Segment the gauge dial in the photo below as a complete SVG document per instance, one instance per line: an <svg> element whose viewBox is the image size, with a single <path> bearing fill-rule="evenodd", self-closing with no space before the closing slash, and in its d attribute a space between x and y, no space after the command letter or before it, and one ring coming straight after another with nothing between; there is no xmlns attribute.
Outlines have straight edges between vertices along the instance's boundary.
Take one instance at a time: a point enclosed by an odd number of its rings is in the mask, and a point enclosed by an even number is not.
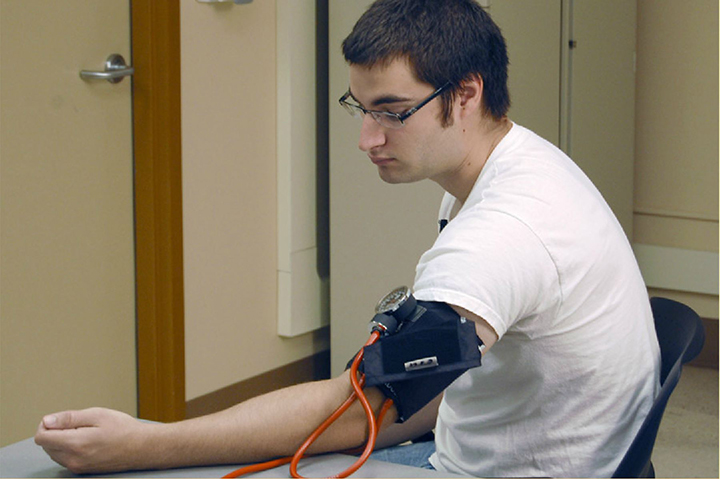
<svg viewBox="0 0 720 479"><path fill-rule="evenodd" d="M410 289L406 286L402 286L393 290L380 300L376 306L375 311L378 314L391 314L400 308L411 296Z"/></svg>

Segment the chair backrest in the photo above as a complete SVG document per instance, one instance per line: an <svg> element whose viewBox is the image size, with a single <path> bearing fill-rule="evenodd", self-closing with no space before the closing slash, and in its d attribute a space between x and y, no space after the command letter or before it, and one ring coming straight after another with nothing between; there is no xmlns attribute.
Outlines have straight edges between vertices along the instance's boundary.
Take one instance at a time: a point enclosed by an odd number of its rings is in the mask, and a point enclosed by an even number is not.
<svg viewBox="0 0 720 479"><path fill-rule="evenodd" d="M700 318L692 309L681 303L663 298L651 298L651 304L661 355L660 391L649 413L632 443L612 477L654 477L654 471L650 460L661 419L670 396L679 380L683 365L698 356L704 343L705 334Z"/></svg>

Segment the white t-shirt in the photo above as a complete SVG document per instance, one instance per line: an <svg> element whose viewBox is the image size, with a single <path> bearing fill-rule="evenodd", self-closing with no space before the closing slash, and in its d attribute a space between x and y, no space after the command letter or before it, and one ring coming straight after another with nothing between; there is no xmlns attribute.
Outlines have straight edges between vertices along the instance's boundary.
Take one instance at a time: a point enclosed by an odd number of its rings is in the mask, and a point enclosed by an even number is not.
<svg viewBox="0 0 720 479"><path fill-rule="evenodd" d="M418 263L413 294L419 299L444 302L466 308L488 321L500 339L484 356L481 367L466 372L445 391L436 426L436 452L430 460L438 470L480 476L610 477L636 433L659 388L660 356L647 294L637 263L623 230L597 189L577 166L556 147L519 125L514 125L489 158L466 202L461 206L452 196L445 194L439 217L450 221Z"/></svg>

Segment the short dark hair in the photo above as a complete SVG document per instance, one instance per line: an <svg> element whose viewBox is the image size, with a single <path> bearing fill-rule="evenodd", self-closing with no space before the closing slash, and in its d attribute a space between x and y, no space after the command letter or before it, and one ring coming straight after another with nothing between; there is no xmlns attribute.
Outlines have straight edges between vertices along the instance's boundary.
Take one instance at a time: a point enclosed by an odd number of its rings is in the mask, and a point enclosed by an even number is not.
<svg viewBox="0 0 720 479"><path fill-rule="evenodd" d="M454 86L442 94L442 124L449 125L453 100L459 91L460 83L480 75L484 83L483 102L485 111L497 120L506 115L510 105L507 78L508 57L505 41L499 28L481 6L472 0L376 0L360 18L342 45L343 54L348 64L369 67L388 63L398 58L406 58L418 79L437 88L450 81Z"/></svg>

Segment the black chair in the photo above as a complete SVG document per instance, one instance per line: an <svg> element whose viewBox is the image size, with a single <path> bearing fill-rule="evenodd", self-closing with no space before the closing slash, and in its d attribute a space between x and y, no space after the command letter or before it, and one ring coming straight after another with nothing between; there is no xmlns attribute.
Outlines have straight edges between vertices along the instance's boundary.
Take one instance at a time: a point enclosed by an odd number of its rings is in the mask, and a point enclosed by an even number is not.
<svg viewBox="0 0 720 479"><path fill-rule="evenodd" d="M663 298L652 298L651 303L661 354L660 391L649 413L632 443L612 477L655 477L651 456L661 419L670 396L679 381L683 365L698 356L704 343L705 336L703 326L699 317L693 310L681 303Z"/></svg>

